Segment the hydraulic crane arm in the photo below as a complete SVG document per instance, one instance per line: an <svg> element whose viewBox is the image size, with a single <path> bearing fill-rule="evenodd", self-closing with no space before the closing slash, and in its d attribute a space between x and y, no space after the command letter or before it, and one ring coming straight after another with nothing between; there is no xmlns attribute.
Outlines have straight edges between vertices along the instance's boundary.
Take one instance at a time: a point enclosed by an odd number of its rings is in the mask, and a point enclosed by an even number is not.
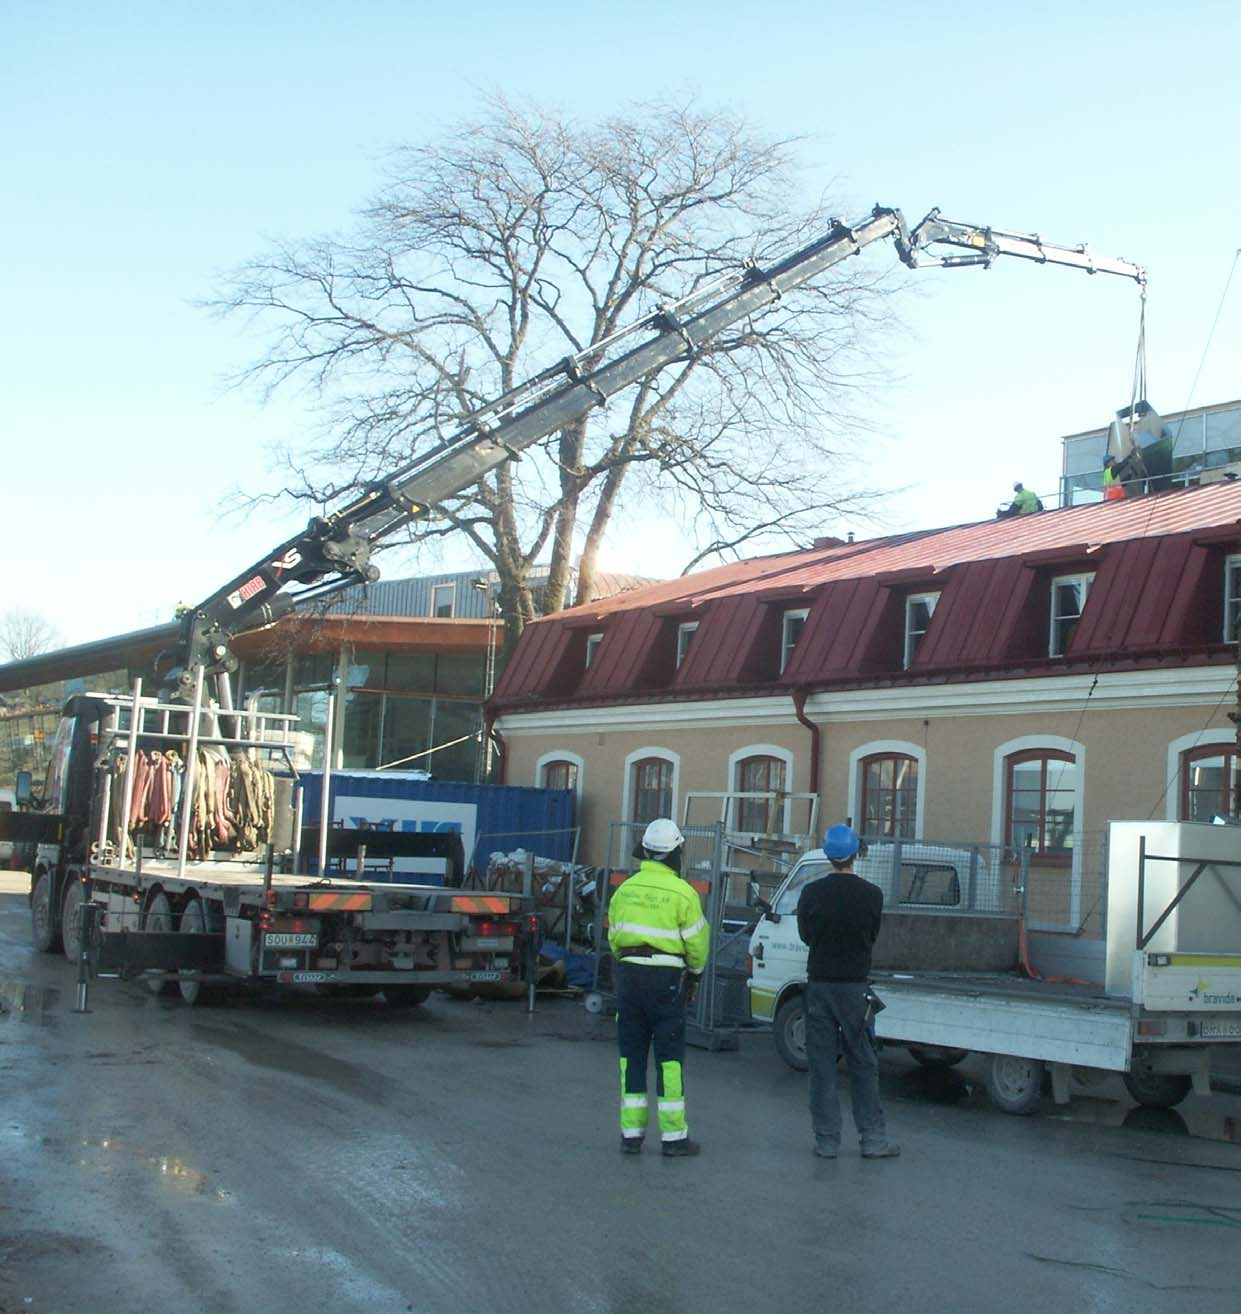
<svg viewBox="0 0 1241 1314"><path fill-rule="evenodd" d="M1079 268L1091 273L1110 273L1132 278L1140 285L1146 285L1145 269L1122 259L1101 259L1092 256L1084 245L1068 246L1045 242L1036 234L1021 234L994 228L941 219L939 209L932 209L913 230L897 236L896 245L901 259L912 268L934 266L945 267L990 266L999 255L1009 255L1046 264L1056 264ZM958 255L928 256L922 253L936 243L964 249L968 254Z"/></svg>
<svg viewBox="0 0 1241 1314"><path fill-rule="evenodd" d="M544 371L466 417L458 432L367 487L343 508L320 517L184 615L175 668L170 674L182 695L189 694L196 665L217 673L232 669L231 636L275 621L299 600L379 577L371 559L374 546L410 521L428 516L436 505L478 482L490 471L624 390L675 362L688 360L729 325L759 312L830 267L883 238L893 237L900 257L908 266L988 264L1000 253L1144 279L1142 271L1122 261L1093 261L1082 248L1054 247L1037 239L940 220L934 210L912 231L899 210L878 206L856 226L835 219L825 235L765 269L749 263ZM925 248L940 242L967 248L969 255L927 259ZM285 591L292 586L304 586L294 596Z"/></svg>

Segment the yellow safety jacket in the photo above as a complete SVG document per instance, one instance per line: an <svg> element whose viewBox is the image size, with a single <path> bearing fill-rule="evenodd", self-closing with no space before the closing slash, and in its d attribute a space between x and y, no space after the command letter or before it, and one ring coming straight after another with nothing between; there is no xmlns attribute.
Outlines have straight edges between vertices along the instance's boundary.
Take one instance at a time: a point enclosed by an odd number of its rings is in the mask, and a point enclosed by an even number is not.
<svg viewBox="0 0 1241 1314"><path fill-rule="evenodd" d="M693 974L701 974L707 962L710 934L697 892L672 869L657 861L643 860L637 871L620 885L611 896L608 906L608 941L613 954L624 961L654 966L684 966ZM623 950L645 948L652 952L628 958Z"/></svg>

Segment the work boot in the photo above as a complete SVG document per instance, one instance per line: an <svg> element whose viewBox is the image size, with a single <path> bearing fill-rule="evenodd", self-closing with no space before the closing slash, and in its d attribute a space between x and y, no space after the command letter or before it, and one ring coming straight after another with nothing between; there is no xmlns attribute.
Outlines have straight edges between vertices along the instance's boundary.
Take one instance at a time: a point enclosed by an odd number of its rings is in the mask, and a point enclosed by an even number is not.
<svg viewBox="0 0 1241 1314"><path fill-rule="evenodd" d="M643 1137L626 1137L622 1136L620 1148L622 1154L635 1155L641 1153L643 1148Z"/></svg>
<svg viewBox="0 0 1241 1314"><path fill-rule="evenodd" d="M681 1139L669 1141L662 1141L661 1154L666 1157L688 1157L698 1155L701 1151L701 1144L686 1137Z"/></svg>
<svg viewBox="0 0 1241 1314"><path fill-rule="evenodd" d="M890 1142L886 1142L880 1145L862 1149L861 1156L865 1159L875 1159L894 1158L900 1156L900 1145Z"/></svg>
<svg viewBox="0 0 1241 1314"><path fill-rule="evenodd" d="M816 1136L814 1150L815 1156L831 1159L837 1158L839 1146L837 1142L822 1136Z"/></svg>

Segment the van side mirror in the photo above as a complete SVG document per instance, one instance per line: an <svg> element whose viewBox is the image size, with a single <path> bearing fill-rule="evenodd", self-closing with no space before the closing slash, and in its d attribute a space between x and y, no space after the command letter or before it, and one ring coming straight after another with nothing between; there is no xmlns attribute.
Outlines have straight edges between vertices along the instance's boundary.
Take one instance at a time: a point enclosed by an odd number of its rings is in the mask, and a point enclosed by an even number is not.
<svg viewBox="0 0 1241 1314"><path fill-rule="evenodd" d="M772 905L762 895L756 882L750 881L748 886L747 897L747 906L758 908L761 912L769 917L773 915Z"/></svg>
<svg viewBox="0 0 1241 1314"><path fill-rule="evenodd" d="M29 771L23 770L16 773L14 793L14 798L18 808L28 808L33 801L32 777Z"/></svg>

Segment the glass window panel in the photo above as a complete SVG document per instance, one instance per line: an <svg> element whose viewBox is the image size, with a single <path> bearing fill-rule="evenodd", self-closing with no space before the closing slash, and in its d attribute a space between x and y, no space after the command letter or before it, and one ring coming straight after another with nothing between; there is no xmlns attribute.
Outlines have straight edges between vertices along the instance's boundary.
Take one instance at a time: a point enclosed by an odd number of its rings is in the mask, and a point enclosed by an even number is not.
<svg viewBox="0 0 1241 1314"><path fill-rule="evenodd" d="M423 753L430 745L432 699L426 698L388 696L385 704L381 765L391 765L398 762L407 769L431 769L425 756L406 761L413 754Z"/></svg>
<svg viewBox="0 0 1241 1314"><path fill-rule="evenodd" d="M556 761L544 764L542 784L544 788L553 789L564 789L575 790L577 786L578 764L568 761Z"/></svg>
<svg viewBox="0 0 1241 1314"><path fill-rule="evenodd" d="M485 664L485 654L461 654L441 653L436 663L435 692L470 695L482 699Z"/></svg>
<svg viewBox="0 0 1241 1314"><path fill-rule="evenodd" d="M393 653L388 656L387 664L386 688L401 691L405 690L430 694L434 690L435 676L435 655L428 653Z"/></svg>
<svg viewBox="0 0 1241 1314"><path fill-rule="evenodd" d="M482 713L480 704L461 701L437 700L434 713L433 737L437 751L414 765L426 767L438 779L465 781L477 780L480 766Z"/></svg>
<svg viewBox="0 0 1241 1314"><path fill-rule="evenodd" d="M884 755L864 759L862 771L862 819L863 833L873 836L889 836L897 838L912 838L916 835L917 761L904 755Z"/></svg>
<svg viewBox="0 0 1241 1314"><path fill-rule="evenodd" d="M643 759L633 766L633 821L642 824L658 818L671 816L672 802L671 792L672 778L672 764L662 759Z"/></svg>
<svg viewBox="0 0 1241 1314"><path fill-rule="evenodd" d="M346 768L370 769L379 766L380 732L383 716L383 695L376 693L347 693L345 699L342 744L342 760Z"/></svg>
<svg viewBox="0 0 1241 1314"><path fill-rule="evenodd" d="M1086 475L1096 475L1101 469L1103 458L1106 452L1107 434L1106 430L1100 430L1064 442L1064 472L1065 476Z"/></svg>

